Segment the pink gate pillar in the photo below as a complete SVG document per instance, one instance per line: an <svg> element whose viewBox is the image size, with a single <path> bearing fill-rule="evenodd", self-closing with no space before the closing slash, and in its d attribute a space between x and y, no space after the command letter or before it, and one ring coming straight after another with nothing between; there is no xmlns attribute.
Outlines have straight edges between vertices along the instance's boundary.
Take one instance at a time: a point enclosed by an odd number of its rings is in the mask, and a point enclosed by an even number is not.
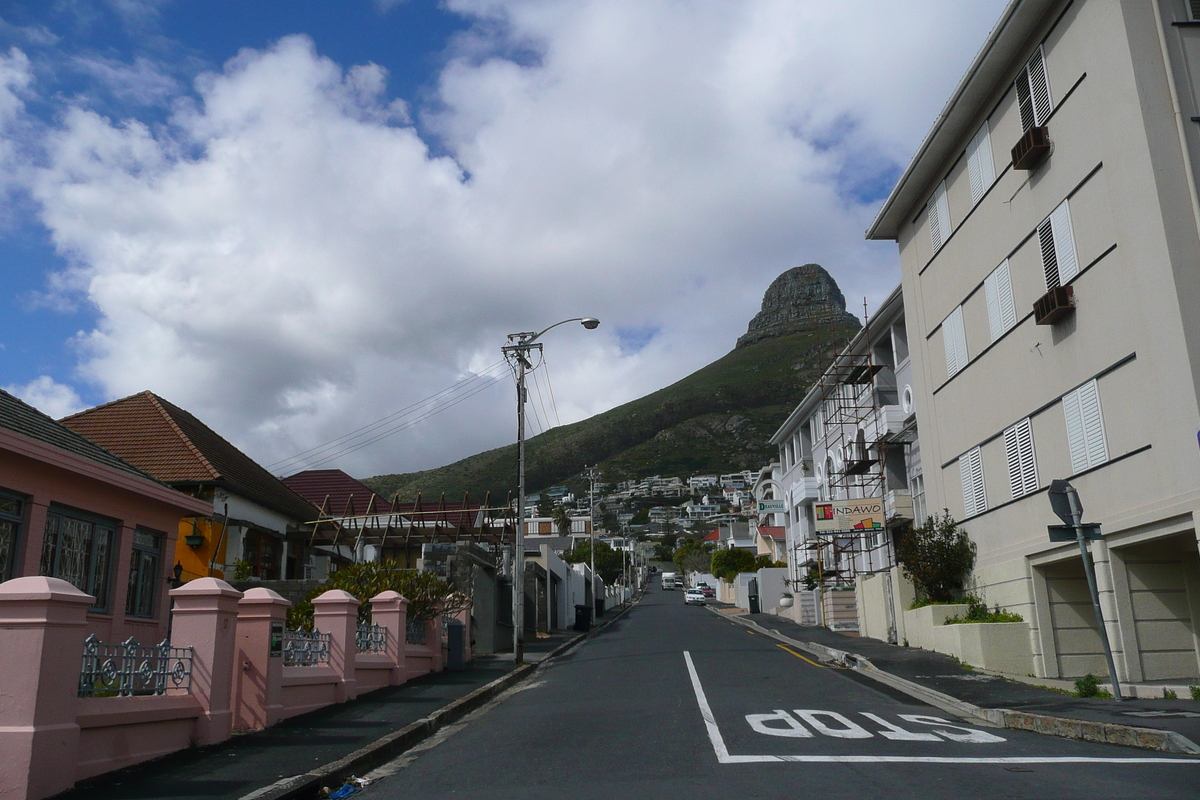
<svg viewBox="0 0 1200 800"><path fill-rule="evenodd" d="M196 721L194 744L205 745L220 742L230 738L232 725L231 689L239 602L243 595L224 581L209 577L195 580L169 592L175 603L172 612L172 645L176 647L194 647L190 694L201 703L204 712Z"/></svg>
<svg viewBox="0 0 1200 800"><path fill-rule="evenodd" d="M387 633L387 653L395 665L390 674L390 685L398 685L403 683L407 680L405 653L406 621L408 600L393 590L387 590L371 598L372 622L383 627Z"/></svg>
<svg viewBox="0 0 1200 800"><path fill-rule="evenodd" d="M259 730L273 725L280 719L282 711L282 656L270 656L272 624L284 625L290 602L272 590L256 587L248 590L238 602L235 654L232 679L233 703L233 727L239 730Z"/></svg>
<svg viewBox="0 0 1200 800"><path fill-rule="evenodd" d="M438 672L444 668L445 660L442 643L442 636L443 624L442 611L443 605L439 602L437 606L435 616L427 622L426 641L431 653L431 672Z"/></svg>
<svg viewBox="0 0 1200 800"><path fill-rule="evenodd" d="M0 796L22 800L38 800L61 792L73 786L80 733L75 714L80 678L87 609L95 600L61 579L31 576L0 583L0 672L4 677L0 697Z"/></svg>
<svg viewBox="0 0 1200 800"><path fill-rule="evenodd" d="M358 610L360 603L354 596L344 590L332 589L311 600L314 607L314 629L331 635L329 665L338 675L340 679L336 695L337 701L342 702L357 697L356 669Z"/></svg>

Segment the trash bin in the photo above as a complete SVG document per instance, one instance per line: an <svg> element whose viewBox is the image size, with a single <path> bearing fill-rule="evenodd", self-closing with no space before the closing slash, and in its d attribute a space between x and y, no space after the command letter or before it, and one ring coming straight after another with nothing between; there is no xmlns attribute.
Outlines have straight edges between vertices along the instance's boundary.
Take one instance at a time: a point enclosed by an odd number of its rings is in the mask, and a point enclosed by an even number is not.
<svg viewBox="0 0 1200 800"><path fill-rule="evenodd" d="M760 599L758 589L758 582L756 578L751 578L747 583L749 613L754 614L761 613Z"/></svg>
<svg viewBox="0 0 1200 800"><path fill-rule="evenodd" d="M597 597L595 601L595 610L597 618L604 616L605 608L605 599Z"/></svg>
<svg viewBox="0 0 1200 800"><path fill-rule="evenodd" d="M448 648L446 669L455 671L465 669L465 625L457 619L447 622L447 642Z"/></svg>
<svg viewBox="0 0 1200 800"><path fill-rule="evenodd" d="M575 619L574 630L585 632L590 630L591 624L591 610L587 604L575 604Z"/></svg>

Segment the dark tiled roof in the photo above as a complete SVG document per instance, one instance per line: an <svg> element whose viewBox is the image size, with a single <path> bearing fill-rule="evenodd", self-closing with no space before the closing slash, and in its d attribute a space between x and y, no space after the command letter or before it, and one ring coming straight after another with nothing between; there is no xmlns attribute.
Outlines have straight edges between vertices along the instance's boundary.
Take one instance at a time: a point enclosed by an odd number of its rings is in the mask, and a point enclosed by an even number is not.
<svg viewBox="0 0 1200 800"><path fill-rule="evenodd" d="M298 521L307 521L317 518L316 509L265 469L188 412L148 391L90 409L64 419L63 424L95 441L164 482L175 486L204 484L217 485Z"/></svg>
<svg viewBox="0 0 1200 800"><path fill-rule="evenodd" d="M155 480L152 476L82 435L8 393L0 389L0 427L67 452L144 479Z"/></svg>
<svg viewBox="0 0 1200 800"><path fill-rule="evenodd" d="M758 529L759 534L767 538L781 540L786 539L785 528L781 526L760 526Z"/></svg>
<svg viewBox="0 0 1200 800"><path fill-rule="evenodd" d="M372 511L391 512L392 504L340 469L325 470L307 470L283 479L283 483L299 495L319 508L328 500L327 513L334 516L347 515L351 516L365 514L373 496L375 498Z"/></svg>

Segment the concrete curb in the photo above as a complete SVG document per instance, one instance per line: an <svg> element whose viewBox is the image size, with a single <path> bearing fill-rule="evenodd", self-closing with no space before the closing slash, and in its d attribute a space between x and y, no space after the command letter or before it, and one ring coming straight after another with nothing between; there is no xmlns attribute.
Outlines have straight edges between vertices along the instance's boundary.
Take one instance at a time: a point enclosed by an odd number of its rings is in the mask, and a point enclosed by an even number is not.
<svg viewBox="0 0 1200 800"><path fill-rule="evenodd" d="M536 663L525 664L439 709L431 714L387 735L337 760L247 794L241 800L296 800L315 796L321 786L335 782L342 776L366 772L395 758L433 735L443 728L482 706L512 686L528 678L541 667L602 630L623 615L639 601L640 596L605 622L564 642Z"/></svg>
<svg viewBox="0 0 1200 800"><path fill-rule="evenodd" d="M864 657L811 642L800 642L748 619L719 613L716 609L709 609L724 619L728 619L826 660L851 669L941 710L998 727L1091 742L1106 743L1170 753L1200 755L1200 746L1177 732L1111 723L1090 721L1003 709L985 709L881 670Z"/></svg>

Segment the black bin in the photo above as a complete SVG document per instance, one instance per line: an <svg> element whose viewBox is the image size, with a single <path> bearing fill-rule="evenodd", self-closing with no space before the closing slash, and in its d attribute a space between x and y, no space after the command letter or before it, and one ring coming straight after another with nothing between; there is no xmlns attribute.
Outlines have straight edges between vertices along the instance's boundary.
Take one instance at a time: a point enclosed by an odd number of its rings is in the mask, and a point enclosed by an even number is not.
<svg viewBox="0 0 1200 800"><path fill-rule="evenodd" d="M575 631L585 632L590 630L592 617L590 607L585 604L575 604L575 623L573 627Z"/></svg>
<svg viewBox="0 0 1200 800"><path fill-rule="evenodd" d="M447 622L447 636L448 650L446 666L448 670L465 670L465 625L460 621L456 619Z"/></svg>

